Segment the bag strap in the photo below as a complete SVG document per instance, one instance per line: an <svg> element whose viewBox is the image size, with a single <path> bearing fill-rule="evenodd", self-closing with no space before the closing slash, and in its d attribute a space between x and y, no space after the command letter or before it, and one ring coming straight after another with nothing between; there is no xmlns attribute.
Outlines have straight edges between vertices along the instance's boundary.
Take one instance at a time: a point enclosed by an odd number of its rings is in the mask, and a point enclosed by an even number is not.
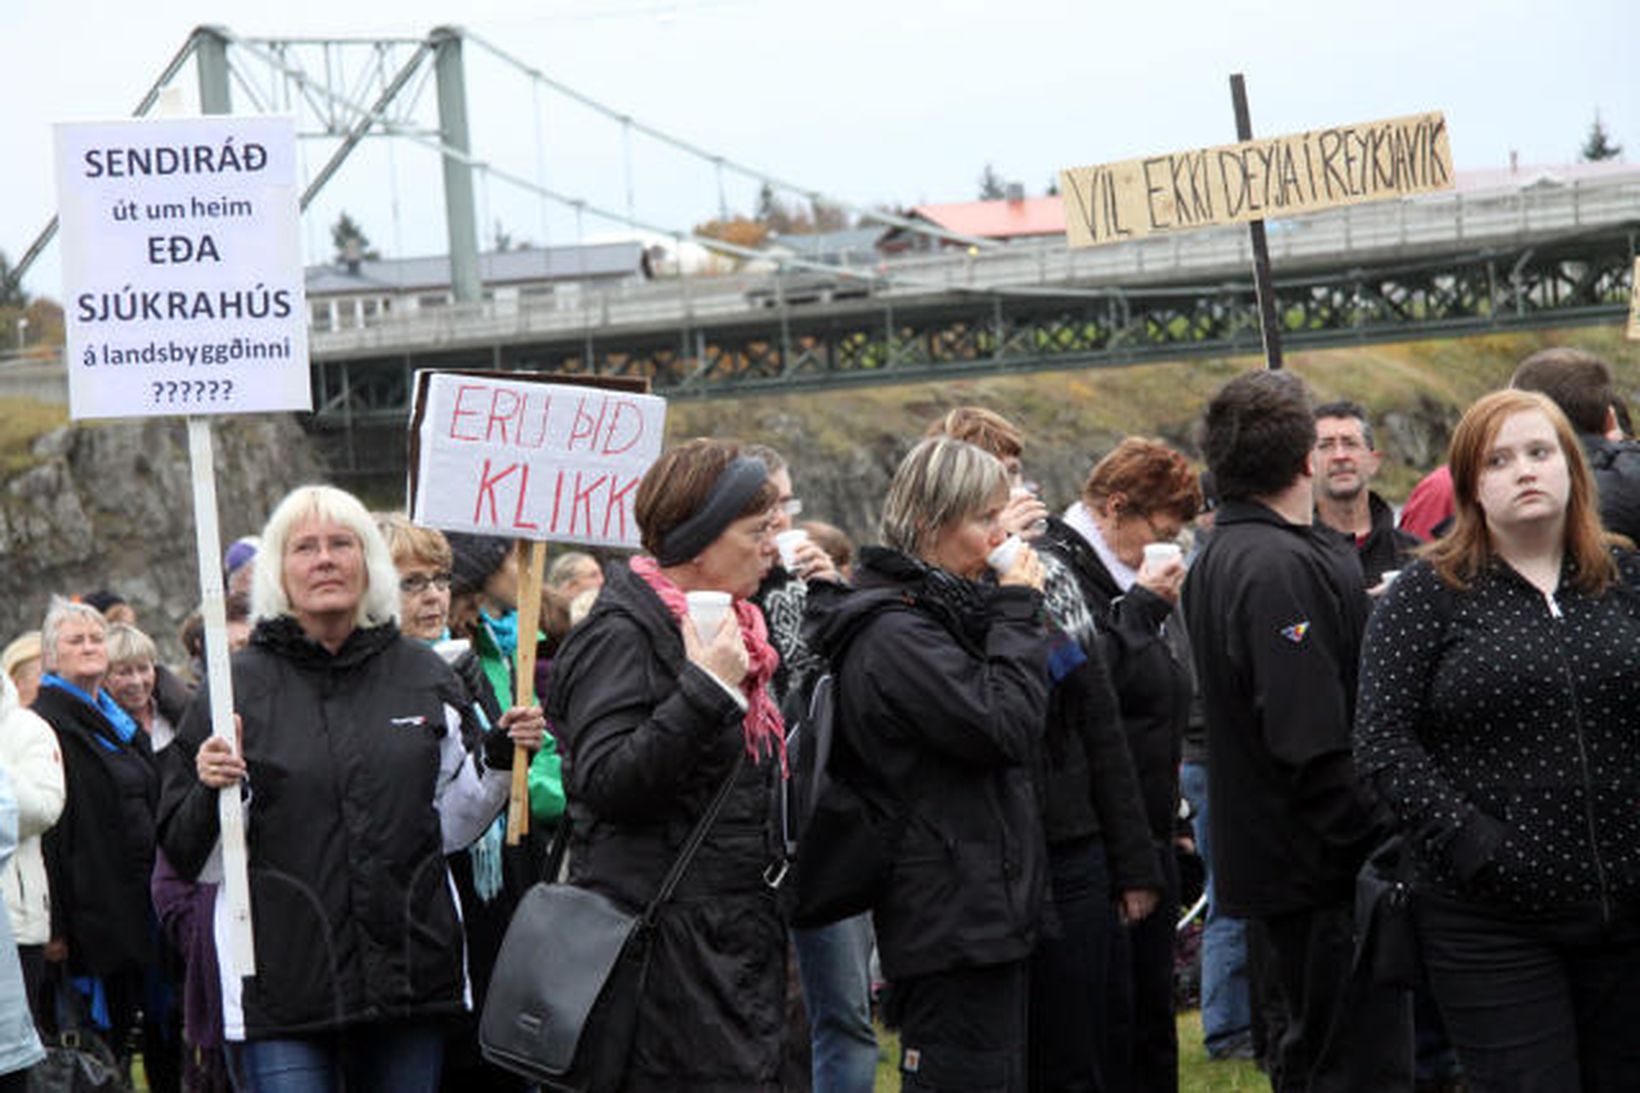
<svg viewBox="0 0 1640 1093"><path fill-rule="evenodd" d="M704 841L708 831L721 813L745 760L745 749L737 746L736 758L707 808L689 834L664 879L657 894L644 911L643 920L646 927L652 925L661 905L669 900Z"/></svg>

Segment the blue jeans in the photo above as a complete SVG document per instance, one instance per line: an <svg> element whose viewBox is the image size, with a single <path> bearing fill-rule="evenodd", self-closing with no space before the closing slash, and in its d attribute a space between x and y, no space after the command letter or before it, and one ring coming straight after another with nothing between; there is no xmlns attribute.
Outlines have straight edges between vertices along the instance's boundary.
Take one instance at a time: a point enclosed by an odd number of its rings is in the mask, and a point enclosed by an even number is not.
<svg viewBox="0 0 1640 1093"><path fill-rule="evenodd" d="M444 1031L430 1022L403 1022L358 1026L340 1032L297 1038L256 1040L227 1044L228 1068L237 1093L337 1093L344 1088L350 1093L436 1093L442 1070Z"/></svg>
<svg viewBox="0 0 1640 1093"><path fill-rule="evenodd" d="M1251 1009L1244 921L1219 915L1215 906L1212 861L1208 819L1209 811L1207 768L1204 764L1187 762L1180 767L1180 790L1193 809L1193 831L1199 854L1206 870L1207 905L1201 952L1202 966L1201 985L1204 1044L1209 1054L1235 1046L1235 1042L1251 1035Z"/></svg>
<svg viewBox="0 0 1640 1093"><path fill-rule="evenodd" d="M862 914L821 928L792 930L792 934L812 1043L812 1086L814 1093L871 1093L874 1086L878 1049L870 1011L870 960L873 938L869 915Z"/></svg>

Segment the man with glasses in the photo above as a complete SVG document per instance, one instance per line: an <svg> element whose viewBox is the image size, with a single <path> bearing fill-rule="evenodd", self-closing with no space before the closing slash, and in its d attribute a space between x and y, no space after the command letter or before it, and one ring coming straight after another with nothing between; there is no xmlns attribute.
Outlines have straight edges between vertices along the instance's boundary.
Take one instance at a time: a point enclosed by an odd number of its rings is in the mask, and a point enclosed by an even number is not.
<svg viewBox="0 0 1640 1093"><path fill-rule="evenodd" d="M1381 454L1374 448L1372 431L1365 409L1353 401L1337 401L1318 406L1314 413L1316 427L1314 496L1316 521L1350 537L1359 558L1369 593L1376 596L1384 590L1383 573L1400 569L1411 550L1419 545L1417 537L1396 528L1392 507L1369 488L1381 465Z"/></svg>

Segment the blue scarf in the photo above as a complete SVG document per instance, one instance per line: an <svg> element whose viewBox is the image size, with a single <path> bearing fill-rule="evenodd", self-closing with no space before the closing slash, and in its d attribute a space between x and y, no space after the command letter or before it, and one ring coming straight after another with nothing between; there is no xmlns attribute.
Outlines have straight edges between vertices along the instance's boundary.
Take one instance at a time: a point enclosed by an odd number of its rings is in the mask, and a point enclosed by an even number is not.
<svg viewBox="0 0 1640 1093"><path fill-rule="evenodd" d="M55 673L46 673L41 680L41 686L50 687L63 691L99 711L115 731L120 744L129 744L140 728L137 724L109 695L106 691L99 688L95 698ZM100 734L96 734L97 741L107 750L118 751L118 746Z"/></svg>
<svg viewBox="0 0 1640 1093"><path fill-rule="evenodd" d="M498 619L481 610L481 617L487 623L500 650L509 660L516 656L518 637L518 617L516 609L510 609Z"/></svg>

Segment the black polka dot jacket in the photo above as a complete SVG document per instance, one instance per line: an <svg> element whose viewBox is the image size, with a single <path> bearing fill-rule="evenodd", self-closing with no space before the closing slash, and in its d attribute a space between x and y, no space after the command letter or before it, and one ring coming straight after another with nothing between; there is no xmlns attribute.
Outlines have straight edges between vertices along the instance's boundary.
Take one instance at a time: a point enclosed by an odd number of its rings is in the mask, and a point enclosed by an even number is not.
<svg viewBox="0 0 1640 1093"><path fill-rule="evenodd" d="M1420 559L1402 573L1372 615L1364 649L1353 753L1357 769L1387 800L1416 848L1420 883L1460 898L1529 916L1577 905L1614 906L1640 897L1640 558L1617 551L1621 582L1596 599L1574 588L1569 569L1550 598L1500 562L1463 591L1452 590Z"/></svg>

